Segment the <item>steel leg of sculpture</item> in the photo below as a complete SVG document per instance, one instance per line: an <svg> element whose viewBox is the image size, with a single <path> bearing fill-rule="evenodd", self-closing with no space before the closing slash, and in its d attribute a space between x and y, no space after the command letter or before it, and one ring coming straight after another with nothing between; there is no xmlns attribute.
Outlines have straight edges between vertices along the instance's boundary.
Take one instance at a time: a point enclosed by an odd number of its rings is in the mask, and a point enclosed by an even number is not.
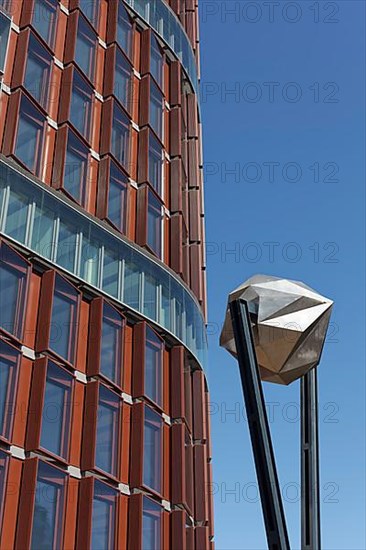
<svg viewBox="0 0 366 550"><path fill-rule="evenodd" d="M318 424L318 406L317 383L317 366L301 378L301 526L301 544L302 550L320 550L321 546L320 511L319 461Z"/></svg>
<svg viewBox="0 0 366 550"><path fill-rule="evenodd" d="M265 405L262 386L259 374L254 345L248 309L245 300L236 300L230 303L230 309L241 378L255 463L268 544L269 550L286 550L290 548L282 500L278 480L275 461Z"/></svg>

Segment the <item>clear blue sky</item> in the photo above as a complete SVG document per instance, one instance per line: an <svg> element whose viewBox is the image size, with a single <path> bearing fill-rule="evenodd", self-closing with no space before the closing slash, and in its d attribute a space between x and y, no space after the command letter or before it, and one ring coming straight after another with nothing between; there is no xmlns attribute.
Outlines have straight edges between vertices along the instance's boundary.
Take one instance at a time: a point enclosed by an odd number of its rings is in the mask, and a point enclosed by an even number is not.
<svg viewBox="0 0 366 550"><path fill-rule="evenodd" d="M201 14L202 80L201 92L204 139L210 344L209 381L212 402L211 411L215 482L216 548L220 550L265 549L266 544L247 425L242 414L242 395L236 362L218 346L219 331L223 320L228 292L254 273L267 273L301 280L335 301L332 325L319 371L323 550L365 549L365 357L364 350L365 276L364 263L365 241L365 5L364 1L316 2L311 1L285 2L210 1L200 0ZM295 383L288 388L265 384L266 399L272 412L271 425L291 540L291 549L299 549L299 384ZM232 16L226 12L231 8L238 10Z"/></svg>

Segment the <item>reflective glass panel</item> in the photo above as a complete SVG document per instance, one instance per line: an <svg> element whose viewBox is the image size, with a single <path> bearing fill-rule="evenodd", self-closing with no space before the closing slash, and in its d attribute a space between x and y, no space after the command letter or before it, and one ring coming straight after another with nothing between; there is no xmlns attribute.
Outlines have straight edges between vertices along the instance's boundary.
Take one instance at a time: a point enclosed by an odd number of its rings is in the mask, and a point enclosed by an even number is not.
<svg viewBox="0 0 366 550"><path fill-rule="evenodd" d="M162 420L160 416L147 406L145 406L144 435L143 475L143 484L159 493L161 492L162 453Z"/></svg>
<svg viewBox="0 0 366 550"><path fill-rule="evenodd" d="M143 497L143 507L142 538L142 550L156 550L161 548L161 529L162 507L147 497Z"/></svg>
<svg viewBox="0 0 366 550"><path fill-rule="evenodd" d="M16 384L18 367L19 353L17 350L2 340L0 340L0 435L6 439L10 439L13 422L13 418L15 410L16 392Z"/></svg>
<svg viewBox="0 0 366 550"><path fill-rule="evenodd" d="M39 460L37 479L31 541L31 550L55 550L62 547L63 518L64 514L65 496L65 483L67 475L59 470Z"/></svg>
<svg viewBox="0 0 366 550"><path fill-rule="evenodd" d="M73 79L72 93L70 111L70 121L83 137L84 136L88 141L89 137L91 124L92 106L92 89L75 68Z"/></svg>
<svg viewBox="0 0 366 550"><path fill-rule="evenodd" d="M81 15L79 18L75 54L75 60L79 67L90 80L93 80L95 63L96 49L96 35L85 19Z"/></svg>
<svg viewBox="0 0 366 550"><path fill-rule="evenodd" d="M122 327L123 323L122 316L113 308L104 302L103 310L101 349L100 362L102 374L112 381L121 386L122 349L123 335Z"/></svg>
<svg viewBox="0 0 366 550"><path fill-rule="evenodd" d="M28 53L25 72L24 83L25 88L26 88L41 106L46 107L48 98L51 64L52 58L48 51L43 47L38 39L31 33L29 38Z"/></svg>
<svg viewBox="0 0 366 550"><path fill-rule="evenodd" d="M33 27L37 30L40 35L51 48L52 49L53 47L55 35L57 19L57 4L56 0L35 0L34 5L34 11L32 23Z"/></svg>
<svg viewBox="0 0 366 550"><path fill-rule="evenodd" d="M73 362L75 350L75 343L77 330L78 310L78 293L74 287L66 282L62 277L56 274L51 319L50 342L50 348L60 356L71 363Z"/></svg>
<svg viewBox="0 0 366 550"><path fill-rule="evenodd" d="M19 115L18 127L15 150L15 155L28 169L34 173L38 172L39 165L41 154L43 134L45 119L42 114L38 111L26 97L22 96Z"/></svg>
<svg viewBox="0 0 366 550"><path fill-rule="evenodd" d="M59 367L52 362L48 361L44 400L42 418L41 441L41 446L54 454L66 459L68 454L70 429L72 387L73 377L63 369Z"/></svg>
<svg viewBox="0 0 366 550"><path fill-rule="evenodd" d="M115 548L114 539L115 520L116 516L117 495L117 491L96 479L94 482L94 488L92 514L92 525L91 546L91 550L106 550Z"/></svg>
<svg viewBox="0 0 366 550"><path fill-rule="evenodd" d="M100 384L99 389L98 418L97 423L96 452L96 466L102 470L113 475L117 474L119 431L119 415L120 401L117 395Z"/></svg>
<svg viewBox="0 0 366 550"><path fill-rule="evenodd" d="M163 364L163 343L153 330L147 327L146 332L145 359L145 371L144 375L145 379L145 394L157 404L161 406L162 396L162 386Z"/></svg>

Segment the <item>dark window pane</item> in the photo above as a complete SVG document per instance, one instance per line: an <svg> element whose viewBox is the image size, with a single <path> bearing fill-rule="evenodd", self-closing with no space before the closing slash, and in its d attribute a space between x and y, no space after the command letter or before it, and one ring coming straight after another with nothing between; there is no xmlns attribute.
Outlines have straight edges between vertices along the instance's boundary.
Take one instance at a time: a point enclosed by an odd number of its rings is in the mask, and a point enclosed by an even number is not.
<svg viewBox="0 0 366 550"><path fill-rule="evenodd" d="M126 10L123 6L120 0L118 10L117 33L117 43L129 58L131 56L132 34L132 25L129 17Z"/></svg>
<svg viewBox="0 0 366 550"><path fill-rule="evenodd" d="M162 384L163 362L163 351L162 342L155 332L148 327L146 331L145 363L145 394L157 404L161 406L162 396Z"/></svg>
<svg viewBox="0 0 366 550"><path fill-rule="evenodd" d="M57 14L57 4L56 0L35 0L34 7L34 13L32 23L33 27L37 30L40 35L51 48L53 47L55 35L56 28Z"/></svg>
<svg viewBox="0 0 366 550"><path fill-rule="evenodd" d="M163 110L163 96L162 94L155 84L151 80L150 87L150 124L153 129L157 135L161 140L162 134Z"/></svg>
<svg viewBox="0 0 366 550"><path fill-rule="evenodd" d="M2 516L3 506L6 488L6 481L7 469L9 461L9 455L4 452L0 450L0 524L2 524Z"/></svg>
<svg viewBox="0 0 366 550"><path fill-rule="evenodd" d="M37 173L39 167L42 145L43 131L45 119L41 114L32 104L28 99L23 96L21 100L17 137L16 141L15 154L22 163L32 172Z"/></svg>
<svg viewBox="0 0 366 550"><path fill-rule="evenodd" d="M122 111L122 110L115 105L114 110L113 122L112 129L112 143L111 145L112 153L118 161L124 168L128 168L129 139L129 135L130 123L128 118Z"/></svg>
<svg viewBox="0 0 366 550"><path fill-rule="evenodd" d="M84 14L88 19L93 26L97 29L98 22L99 8L99 1L91 0L80 0L79 3L80 8Z"/></svg>
<svg viewBox="0 0 366 550"><path fill-rule="evenodd" d="M143 514L142 531L143 529L142 538L142 550L156 550L161 548L161 523L162 507L147 497L143 497Z"/></svg>
<svg viewBox="0 0 366 550"><path fill-rule="evenodd" d="M107 304L104 304L103 309L102 335L101 346L101 355L100 360L102 374L112 381L119 385L121 384L122 349L123 334L122 329L122 317L116 310Z"/></svg>
<svg viewBox="0 0 366 550"><path fill-rule="evenodd" d="M14 410L14 406L16 397L15 393L19 358L20 354L17 350L0 339L0 435L8 440L11 436L11 432Z"/></svg>
<svg viewBox="0 0 366 550"><path fill-rule="evenodd" d="M120 402L117 395L100 384L99 394L96 447L96 466L101 469L113 475L117 475L118 449L119 419L119 412Z"/></svg>
<svg viewBox="0 0 366 550"><path fill-rule="evenodd" d="M35 37L31 34L29 39L28 54L25 73L24 85L40 105L46 108L47 103L49 88L51 61L51 56L48 52Z"/></svg>
<svg viewBox="0 0 366 550"><path fill-rule="evenodd" d="M57 248L57 263L69 271L74 273L75 265L75 256L77 241L77 234L75 230L75 226L71 219L67 219L63 214L63 212L60 212L60 218Z"/></svg>
<svg viewBox="0 0 366 550"><path fill-rule="evenodd" d="M153 77L160 87L161 89L163 86L163 57L161 53L160 49L154 36L152 34L151 39L151 43L150 66L150 72Z"/></svg>
<svg viewBox="0 0 366 550"><path fill-rule="evenodd" d="M145 406L144 436L143 475L143 481L145 485L159 493L161 492L162 451L162 421L160 416L147 406Z"/></svg>
<svg viewBox="0 0 366 550"><path fill-rule="evenodd" d="M55 365L52 361L48 362L42 419L41 446L53 453L67 460L69 444L71 409L71 398L73 377L63 369Z"/></svg>
<svg viewBox="0 0 366 550"><path fill-rule="evenodd" d="M127 200L128 178L118 169L114 163L111 163L109 184L108 207L108 218L121 232L125 233L126 216Z"/></svg>
<svg viewBox="0 0 366 550"><path fill-rule="evenodd" d="M9 39L11 19L1 12L0 13L0 72L4 72L4 68Z"/></svg>
<svg viewBox="0 0 366 550"><path fill-rule="evenodd" d="M163 150L161 145L151 132L149 134L149 182L160 196L162 192L162 185L163 163Z"/></svg>
<svg viewBox="0 0 366 550"><path fill-rule="evenodd" d="M131 78L131 67L121 52L117 48L115 73L114 94L124 106L128 109L130 108L129 100L130 96Z"/></svg>
<svg viewBox="0 0 366 550"><path fill-rule="evenodd" d="M94 492L92 514L92 525L91 550L106 550L114 548L114 534L116 515L117 491L103 483L95 479L94 486Z"/></svg>
<svg viewBox="0 0 366 550"><path fill-rule="evenodd" d="M64 177L64 187L67 192L81 204L84 204L86 192L87 182L88 156L88 150L84 144L77 138L73 132L69 131L68 136Z"/></svg>
<svg viewBox="0 0 366 550"><path fill-rule="evenodd" d="M66 474L40 461L39 463L36 487L35 502L32 531L31 550L43 550L58 549L62 547L62 527L64 511L65 487Z"/></svg>
<svg viewBox="0 0 366 550"><path fill-rule="evenodd" d="M162 209L161 204L157 198L149 190L148 197L148 228L147 243L151 250L155 252L159 257L161 256L162 224Z"/></svg>
<svg viewBox="0 0 366 550"><path fill-rule="evenodd" d="M89 138L91 124L92 102L92 89L76 70L74 70L72 93L70 112L70 121L79 132L88 140Z"/></svg>
<svg viewBox="0 0 366 550"><path fill-rule="evenodd" d="M17 254L4 244L1 245L0 266L0 326L8 332L19 338L22 336L23 323L27 282L28 264L21 259Z"/></svg>
<svg viewBox="0 0 366 550"><path fill-rule="evenodd" d="M77 329L77 316L78 294L74 288L57 275L56 278L55 289L53 299L50 338L50 348L61 357L72 363L74 357L76 333Z"/></svg>
<svg viewBox="0 0 366 550"><path fill-rule="evenodd" d="M78 30L76 44L76 49L75 60L79 67L90 80L93 80L94 73L96 46L96 35L83 17L79 16Z"/></svg>

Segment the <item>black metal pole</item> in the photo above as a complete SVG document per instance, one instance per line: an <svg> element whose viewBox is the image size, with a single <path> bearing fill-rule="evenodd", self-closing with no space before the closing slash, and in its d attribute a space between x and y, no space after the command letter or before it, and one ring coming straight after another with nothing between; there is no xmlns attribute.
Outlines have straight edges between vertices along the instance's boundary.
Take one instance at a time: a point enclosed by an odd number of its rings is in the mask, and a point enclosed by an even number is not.
<svg viewBox="0 0 366 550"><path fill-rule="evenodd" d="M284 512L277 474L274 455L269 428L262 387L258 369L250 321L249 314L246 302L242 300L236 300L230 303L230 310L244 396L255 464L269 550L286 550L290 548Z"/></svg>
<svg viewBox="0 0 366 550"><path fill-rule="evenodd" d="M321 550L320 504L319 463L318 420L317 366L301 378L301 544L302 550Z"/></svg>

